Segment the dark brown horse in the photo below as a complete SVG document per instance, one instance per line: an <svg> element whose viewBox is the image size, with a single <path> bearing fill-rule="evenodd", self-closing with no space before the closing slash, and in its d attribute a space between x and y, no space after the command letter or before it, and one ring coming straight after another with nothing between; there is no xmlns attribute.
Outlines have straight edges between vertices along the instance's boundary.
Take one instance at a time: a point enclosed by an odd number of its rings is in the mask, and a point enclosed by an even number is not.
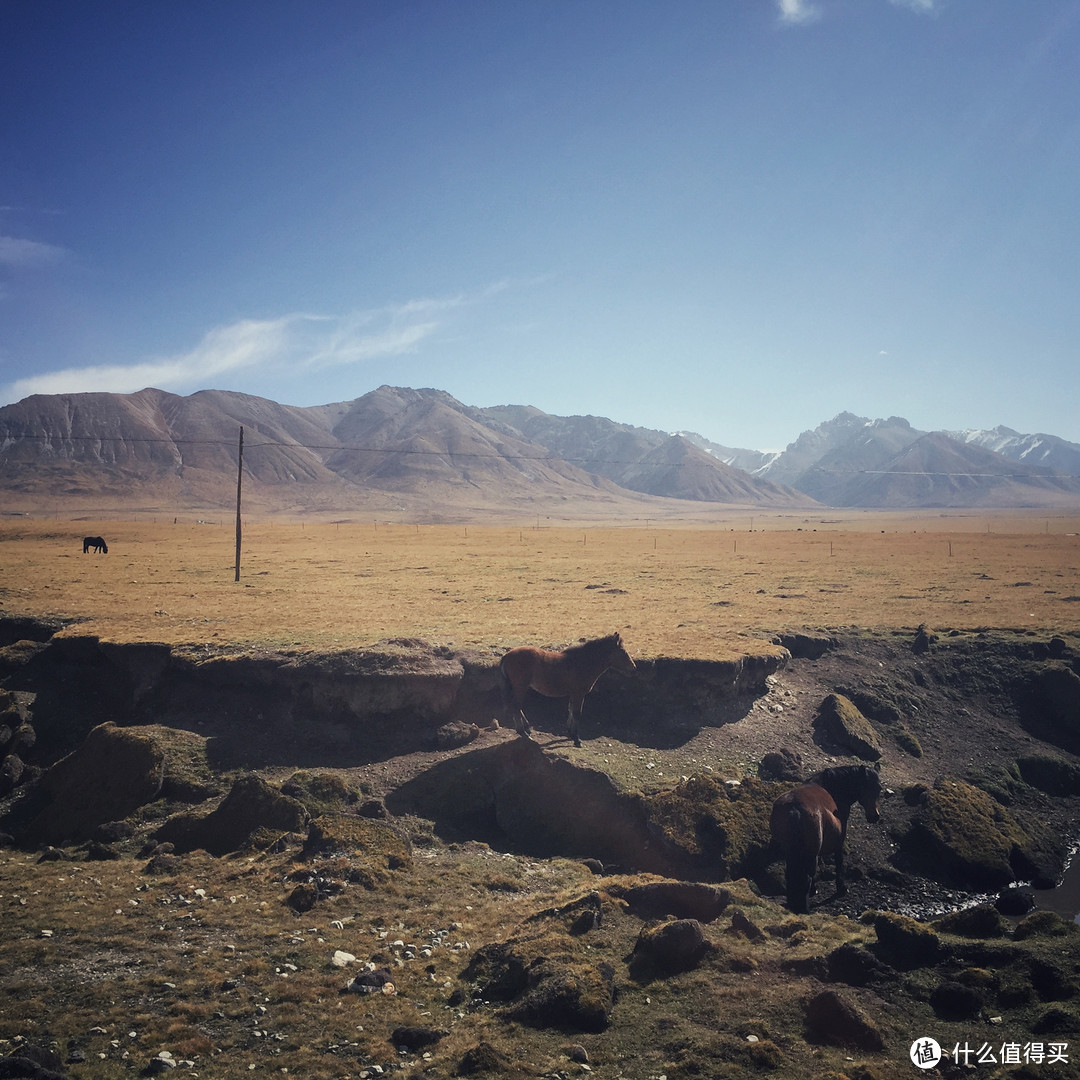
<svg viewBox="0 0 1080 1080"><path fill-rule="evenodd" d="M577 747L581 747L578 726L584 699L604 672L610 668L627 674L637 666L625 650L618 632L609 636L580 644L558 652L528 646L511 649L500 661L506 715L512 715L518 734L528 737L532 728L522 708L527 692L530 688L547 697L568 697L568 733Z"/></svg>
<svg viewBox="0 0 1080 1080"><path fill-rule="evenodd" d="M106 542L102 537L98 536L94 537L86 536L83 542L83 553L85 554L92 548L99 553L108 553L108 548Z"/></svg>
<svg viewBox="0 0 1080 1080"><path fill-rule="evenodd" d="M878 805L881 789L880 777L876 769L863 765L827 768L810 782L785 793L774 802L770 819L772 836L783 852L786 865L785 876L788 907L794 913L808 913L809 897L814 890L818 858L832 854L835 858L837 896L847 891L843 881L843 849L850 812L856 801L862 806L868 822L875 823L880 817Z"/></svg>

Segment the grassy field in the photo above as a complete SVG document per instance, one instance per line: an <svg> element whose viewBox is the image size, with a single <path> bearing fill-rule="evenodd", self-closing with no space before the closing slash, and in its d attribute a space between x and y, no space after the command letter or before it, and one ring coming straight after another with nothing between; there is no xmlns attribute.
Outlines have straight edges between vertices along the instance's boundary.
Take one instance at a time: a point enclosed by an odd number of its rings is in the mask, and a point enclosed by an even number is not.
<svg viewBox="0 0 1080 1080"><path fill-rule="evenodd" d="M452 648L505 648L524 643L562 644L619 630L634 654L716 658L745 650L747 641L788 629L850 626L1077 630L1080 626L1080 516L951 513L895 514L848 511L810 517L801 514L733 515L730 520L679 527L424 525L402 523L245 521L238 582L235 578L235 531L233 519L51 520L12 519L0 526L0 606L8 614L52 615L79 621L76 630L111 640L313 649L361 647L389 638L420 638ZM108 555L82 554L83 535L105 535Z"/></svg>

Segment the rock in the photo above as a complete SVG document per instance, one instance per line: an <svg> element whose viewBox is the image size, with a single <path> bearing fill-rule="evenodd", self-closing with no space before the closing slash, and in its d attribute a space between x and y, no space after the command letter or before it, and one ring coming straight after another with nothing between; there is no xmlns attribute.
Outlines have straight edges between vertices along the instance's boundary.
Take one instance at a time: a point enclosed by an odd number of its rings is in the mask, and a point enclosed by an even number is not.
<svg viewBox="0 0 1080 1080"><path fill-rule="evenodd" d="M357 808L357 812L358 816L371 819L386 819L389 815L388 810L383 802L378 799L366 799Z"/></svg>
<svg viewBox="0 0 1080 1080"><path fill-rule="evenodd" d="M0 764L0 799L12 792L19 784L25 774L25 767L21 758L17 754L9 753Z"/></svg>
<svg viewBox="0 0 1080 1080"><path fill-rule="evenodd" d="M732 916L730 930L735 933L743 936L752 941L759 942L765 940L765 933L741 911L736 911Z"/></svg>
<svg viewBox="0 0 1080 1080"><path fill-rule="evenodd" d="M933 645L937 643L938 639L938 635L925 624L920 624L917 630L912 646L913 651L918 654L925 653L929 651Z"/></svg>
<svg viewBox="0 0 1080 1080"><path fill-rule="evenodd" d="M24 721L15 728L8 746L8 753L19 755L25 758L37 743L37 736L35 730L29 723Z"/></svg>
<svg viewBox="0 0 1080 1080"><path fill-rule="evenodd" d="M935 1013L940 1019L954 1021L975 1019L980 1013L984 1004L982 996L975 988L949 980L944 980L931 992L930 1003Z"/></svg>
<svg viewBox="0 0 1080 1080"><path fill-rule="evenodd" d="M299 913L310 911L317 903L319 895L317 886L312 883L303 883L295 887L287 899L288 905Z"/></svg>
<svg viewBox="0 0 1080 1080"><path fill-rule="evenodd" d="M879 739L871 724L849 699L839 694L830 694L823 700L814 723L814 741L825 749L844 754L850 754L866 761L877 761L882 755Z"/></svg>
<svg viewBox="0 0 1080 1080"><path fill-rule="evenodd" d="M884 1049L884 1040L879 1030L855 1005L833 990L825 990L813 997L807 1005L805 1015L808 1040L853 1049L876 1051Z"/></svg>
<svg viewBox="0 0 1080 1080"><path fill-rule="evenodd" d="M699 964L709 948L700 923L693 919L679 919L643 928L633 950L632 961L636 967L649 969L667 974L671 974L691 970Z"/></svg>
<svg viewBox="0 0 1080 1080"><path fill-rule="evenodd" d="M0 1078L23 1078L23 1080L69 1080L69 1075L64 1070L63 1063L59 1055L49 1049L33 1044L27 1043L18 1047L4 1058L0 1058Z"/></svg>
<svg viewBox="0 0 1080 1080"><path fill-rule="evenodd" d="M1012 886L1000 891L994 902L994 908L1002 915L1015 917L1024 915L1035 907L1035 898L1034 891L1030 888L1018 886Z"/></svg>
<svg viewBox="0 0 1080 1080"><path fill-rule="evenodd" d="M394 1029L391 1035L391 1042L396 1048L414 1051L434 1044L450 1033L445 1030L421 1026L403 1026Z"/></svg>
<svg viewBox="0 0 1080 1080"><path fill-rule="evenodd" d="M626 888L613 887L609 890L612 895L625 901L631 913L642 919L660 919L671 915L678 919L693 919L703 923L713 922L731 903L731 893L726 889L702 883L674 881L664 881Z"/></svg>
<svg viewBox="0 0 1080 1080"><path fill-rule="evenodd" d="M149 1061L146 1072L152 1075L159 1074L177 1068L178 1064L172 1053L164 1049Z"/></svg>
<svg viewBox="0 0 1080 1080"><path fill-rule="evenodd" d="M359 974L350 981L345 988L345 992L352 992L361 994L382 993L395 993L392 973L386 967L371 971L366 971Z"/></svg>
<svg viewBox="0 0 1080 1080"><path fill-rule="evenodd" d="M444 751L454 749L468 744L476 740L480 734L477 724L454 721L438 727L435 738L437 748Z"/></svg>
<svg viewBox="0 0 1080 1080"><path fill-rule="evenodd" d="M342 950L336 950L331 959L331 964L335 967L346 967L357 960L356 956Z"/></svg>
<svg viewBox="0 0 1080 1080"><path fill-rule="evenodd" d="M772 751L764 755L758 767L758 775L760 779L768 781L786 781L800 783L805 780L805 773L801 756L797 753L787 748L782 748L778 751Z"/></svg>

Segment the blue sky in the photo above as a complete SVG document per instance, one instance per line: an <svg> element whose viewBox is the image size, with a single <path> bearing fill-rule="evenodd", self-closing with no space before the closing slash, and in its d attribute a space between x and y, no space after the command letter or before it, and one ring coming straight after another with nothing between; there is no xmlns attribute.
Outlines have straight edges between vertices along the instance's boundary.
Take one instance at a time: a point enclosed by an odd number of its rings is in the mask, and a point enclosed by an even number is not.
<svg viewBox="0 0 1080 1080"><path fill-rule="evenodd" d="M530 404L556 414L589 413L657 429L691 429L728 446L775 450L844 409L872 417L902 415L922 429L1006 426L1080 439L1080 0L211 0L0 0L0 404L41 392L231 389L301 406L354 399L382 384L442 388L469 405Z"/></svg>

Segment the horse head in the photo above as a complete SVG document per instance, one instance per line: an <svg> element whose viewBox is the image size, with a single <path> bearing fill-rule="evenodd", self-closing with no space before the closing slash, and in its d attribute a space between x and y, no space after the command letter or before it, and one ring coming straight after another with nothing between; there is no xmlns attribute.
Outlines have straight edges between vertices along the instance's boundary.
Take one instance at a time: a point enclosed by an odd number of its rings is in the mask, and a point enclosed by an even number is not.
<svg viewBox="0 0 1080 1080"><path fill-rule="evenodd" d="M880 812L878 802L881 792L881 785L880 776L876 768L864 765L860 767L860 784L857 798L864 811L868 823L876 823L880 818Z"/></svg>
<svg viewBox="0 0 1080 1080"><path fill-rule="evenodd" d="M615 632L609 639L611 643L611 664L614 669L622 673L628 673L636 669L636 664L625 649L619 632Z"/></svg>

